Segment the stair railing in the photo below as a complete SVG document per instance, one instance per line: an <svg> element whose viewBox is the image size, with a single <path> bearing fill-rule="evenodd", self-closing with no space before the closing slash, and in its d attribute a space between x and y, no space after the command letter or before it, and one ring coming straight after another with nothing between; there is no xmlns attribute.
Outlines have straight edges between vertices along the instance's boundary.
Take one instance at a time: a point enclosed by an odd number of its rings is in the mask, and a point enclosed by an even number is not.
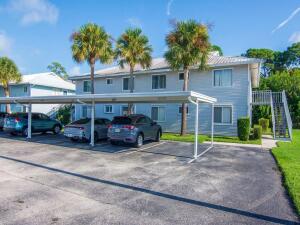
<svg viewBox="0 0 300 225"><path fill-rule="evenodd" d="M274 111L274 107L272 94L270 94L270 101L271 109L272 119L273 133L273 137L275 140L276 136L275 119Z"/></svg>
<svg viewBox="0 0 300 225"><path fill-rule="evenodd" d="M286 118L288 126L288 130L290 139L292 140L292 126L293 126L290 114L288 107L288 105L286 95L284 90L282 93L282 99L284 107Z"/></svg>

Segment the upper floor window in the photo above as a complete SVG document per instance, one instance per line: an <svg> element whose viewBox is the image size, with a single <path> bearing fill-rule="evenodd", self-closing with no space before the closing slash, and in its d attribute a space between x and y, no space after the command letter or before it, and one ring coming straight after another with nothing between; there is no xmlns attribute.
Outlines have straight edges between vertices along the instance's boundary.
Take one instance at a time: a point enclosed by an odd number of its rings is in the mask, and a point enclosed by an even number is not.
<svg viewBox="0 0 300 225"><path fill-rule="evenodd" d="M27 86L24 86L24 93L27 93L28 89Z"/></svg>
<svg viewBox="0 0 300 225"><path fill-rule="evenodd" d="M213 78L214 86L225 87L232 86L232 69L222 69L218 70L214 70L213 73Z"/></svg>
<svg viewBox="0 0 300 225"><path fill-rule="evenodd" d="M83 92L91 92L91 81L90 80L87 80L83 81Z"/></svg>
<svg viewBox="0 0 300 225"><path fill-rule="evenodd" d="M180 72L178 75L178 79L180 80L184 80L184 72ZM188 74L188 80L189 78L189 72Z"/></svg>
<svg viewBox="0 0 300 225"><path fill-rule="evenodd" d="M153 75L152 78L152 89L165 89L166 87L166 75Z"/></svg>
<svg viewBox="0 0 300 225"><path fill-rule="evenodd" d="M214 123L221 124L231 124L232 122L232 106L215 106L214 109Z"/></svg>
<svg viewBox="0 0 300 225"><path fill-rule="evenodd" d="M64 90L63 93L63 95L67 95L68 93L68 91Z"/></svg>
<svg viewBox="0 0 300 225"><path fill-rule="evenodd" d="M113 84L113 79L111 78L107 78L106 80L106 84L109 85Z"/></svg>
<svg viewBox="0 0 300 225"><path fill-rule="evenodd" d="M130 78L128 77L124 78L123 79L123 90L130 90ZM133 90L134 88L134 77L133 79Z"/></svg>

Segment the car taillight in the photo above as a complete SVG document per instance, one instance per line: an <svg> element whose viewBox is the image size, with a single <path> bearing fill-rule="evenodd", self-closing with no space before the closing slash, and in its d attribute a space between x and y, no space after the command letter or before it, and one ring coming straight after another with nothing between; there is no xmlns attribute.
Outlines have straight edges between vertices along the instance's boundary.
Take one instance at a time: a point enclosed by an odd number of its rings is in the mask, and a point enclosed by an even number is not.
<svg viewBox="0 0 300 225"><path fill-rule="evenodd" d="M129 129L129 130L133 130L135 127L136 126L130 125L123 125L122 128Z"/></svg>
<svg viewBox="0 0 300 225"><path fill-rule="evenodd" d="M20 118L16 117L15 120L16 124L18 122L20 122Z"/></svg>
<svg viewBox="0 0 300 225"><path fill-rule="evenodd" d="M112 128L112 127L111 123L110 125L107 125L107 128Z"/></svg>

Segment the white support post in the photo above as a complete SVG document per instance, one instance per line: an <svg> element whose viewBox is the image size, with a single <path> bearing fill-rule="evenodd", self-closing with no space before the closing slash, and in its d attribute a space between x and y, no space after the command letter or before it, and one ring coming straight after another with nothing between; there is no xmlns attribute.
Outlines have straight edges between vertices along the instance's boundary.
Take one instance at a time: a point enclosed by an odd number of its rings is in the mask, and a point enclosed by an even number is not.
<svg viewBox="0 0 300 225"><path fill-rule="evenodd" d="M214 140L214 104L211 104L212 109L211 122L211 147L213 147L214 142L213 138Z"/></svg>
<svg viewBox="0 0 300 225"><path fill-rule="evenodd" d="M92 101L91 110L91 129L90 140L91 140L90 144L93 148L94 146L94 126L95 122L94 124L95 120L95 103L96 102Z"/></svg>
<svg viewBox="0 0 300 225"><path fill-rule="evenodd" d="M28 129L27 138L30 139L32 135L32 129L31 131L32 125L32 106L30 102L28 105Z"/></svg>
<svg viewBox="0 0 300 225"><path fill-rule="evenodd" d="M197 99L196 101L196 105L195 120L195 134L194 149L194 159L196 159L198 155L198 125L199 109L199 104Z"/></svg>

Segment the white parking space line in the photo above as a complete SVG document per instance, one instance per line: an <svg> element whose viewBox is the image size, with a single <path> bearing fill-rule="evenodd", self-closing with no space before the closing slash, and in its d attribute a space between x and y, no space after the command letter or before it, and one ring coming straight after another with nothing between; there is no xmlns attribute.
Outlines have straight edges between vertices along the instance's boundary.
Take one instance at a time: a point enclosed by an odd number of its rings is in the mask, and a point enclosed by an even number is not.
<svg viewBox="0 0 300 225"><path fill-rule="evenodd" d="M123 153L125 154L128 155L126 154L131 154L137 152L149 149L155 147L159 146L166 143L167 142L160 142L160 143L153 145L143 148L135 150L130 150L130 152Z"/></svg>

